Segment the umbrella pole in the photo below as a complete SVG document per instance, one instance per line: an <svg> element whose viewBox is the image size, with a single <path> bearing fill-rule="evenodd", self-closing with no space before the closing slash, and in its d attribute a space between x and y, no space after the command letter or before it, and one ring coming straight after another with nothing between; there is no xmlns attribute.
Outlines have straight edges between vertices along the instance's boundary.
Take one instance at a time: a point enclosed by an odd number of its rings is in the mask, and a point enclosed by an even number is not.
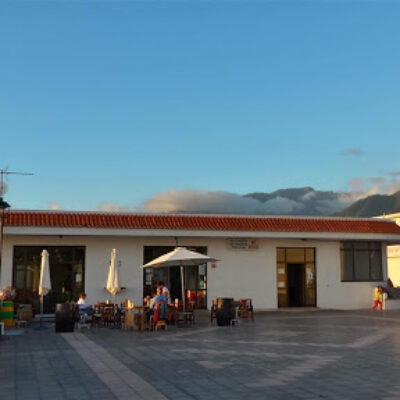
<svg viewBox="0 0 400 400"><path fill-rule="evenodd" d="M182 300L183 312L185 312L185 295L184 278L184 266L182 265L180 266L181 282Z"/></svg>
<svg viewBox="0 0 400 400"><path fill-rule="evenodd" d="M44 305L43 307L44 300L43 302L44 298L43 293L40 297L40 323L38 328L36 329L42 330L47 329L47 328L43 326L42 322L43 318L43 311Z"/></svg>

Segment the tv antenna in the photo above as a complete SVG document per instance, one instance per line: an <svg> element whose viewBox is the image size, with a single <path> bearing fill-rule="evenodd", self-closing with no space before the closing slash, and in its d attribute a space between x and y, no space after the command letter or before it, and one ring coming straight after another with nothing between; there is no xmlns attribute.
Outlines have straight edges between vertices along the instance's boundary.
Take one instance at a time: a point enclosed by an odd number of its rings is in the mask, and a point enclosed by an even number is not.
<svg viewBox="0 0 400 400"><path fill-rule="evenodd" d="M8 168L4 169L0 169L0 198L4 195L7 189L7 187L4 182L3 180L3 176L12 175L34 175L33 173L27 172L8 171Z"/></svg>

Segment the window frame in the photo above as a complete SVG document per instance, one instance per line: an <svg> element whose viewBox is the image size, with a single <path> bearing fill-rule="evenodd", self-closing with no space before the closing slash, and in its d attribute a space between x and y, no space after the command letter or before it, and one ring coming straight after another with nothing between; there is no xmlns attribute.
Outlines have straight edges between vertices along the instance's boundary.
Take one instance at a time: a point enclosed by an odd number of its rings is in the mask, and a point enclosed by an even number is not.
<svg viewBox="0 0 400 400"><path fill-rule="evenodd" d="M341 282L383 282L383 258L382 243L377 241L344 241L340 243L340 275ZM355 265L357 259L356 254L367 253L368 263L368 273L369 279L356 279L356 269L360 264ZM378 258L380 261L380 277L376 279L372 277L372 266L371 255L374 253L378 253ZM344 272L346 267L345 262L346 258L346 254L351 257L352 265L346 268L351 268L351 271L347 270L346 272L346 276L352 275L352 279L344 279Z"/></svg>

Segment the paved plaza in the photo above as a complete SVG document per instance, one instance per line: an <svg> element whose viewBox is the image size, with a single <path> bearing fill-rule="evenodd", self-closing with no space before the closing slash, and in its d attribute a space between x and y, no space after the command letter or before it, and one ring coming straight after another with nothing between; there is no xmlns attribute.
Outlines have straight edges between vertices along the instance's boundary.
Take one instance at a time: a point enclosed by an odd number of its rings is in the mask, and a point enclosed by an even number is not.
<svg viewBox="0 0 400 400"><path fill-rule="evenodd" d="M127 332L116 329L100 328L84 329L70 333L55 334L54 325L45 330L26 329L22 334L9 336L0 341L0 399L43 400L74 399L84 400L139 399L249 399L371 399L396 400L400 398L400 311L382 312L369 310L352 312L327 311L303 311L256 313L254 322L244 323L236 327L210 326L206 313L198 318L194 327L177 329L173 327L161 332Z"/></svg>

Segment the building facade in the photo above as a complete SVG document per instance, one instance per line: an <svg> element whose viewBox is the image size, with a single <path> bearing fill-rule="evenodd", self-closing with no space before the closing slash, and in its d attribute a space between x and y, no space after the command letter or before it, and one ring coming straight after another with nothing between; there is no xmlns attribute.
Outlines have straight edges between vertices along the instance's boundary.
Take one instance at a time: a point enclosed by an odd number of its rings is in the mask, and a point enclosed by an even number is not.
<svg viewBox="0 0 400 400"><path fill-rule="evenodd" d="M400 245L391 245L387 247L388 265L388 276L392 281L395 286L400 286ZM381 218L393 221L399 225L400 225L400 213L396 213L392 214L388 214L380 217Z"/></svg>
<svg viewBox="0 0 400 400"><path fill-rule="evenodd" d="M111 250L117 248L120 285L126 288L118 295L117 301L131 299L136 304L141 304L144 296L152 294L156 281L162 280L169 286L172 299L180 298L179 267L143 270L141 265L179 245L188 247L218 259L215 263L185 269L186 297L199 308L210 308L212 299L219 297L251 298L256 310L271 310L283 307L317 307L323 309L361 309L370 307L373 288L387 280L387 245L400 243L400 227L393 222L378 219L322 218L310 217L170 215L45 211L6 211L5 219L1 276L1 284L15 287L21 302L39 303L37 293L41 251L46 248L50 254L50 266L53 291L49 296L48 303L76 300L80 292L86 292L88 302L92 303L112 299L105 289Z"/></svg>

